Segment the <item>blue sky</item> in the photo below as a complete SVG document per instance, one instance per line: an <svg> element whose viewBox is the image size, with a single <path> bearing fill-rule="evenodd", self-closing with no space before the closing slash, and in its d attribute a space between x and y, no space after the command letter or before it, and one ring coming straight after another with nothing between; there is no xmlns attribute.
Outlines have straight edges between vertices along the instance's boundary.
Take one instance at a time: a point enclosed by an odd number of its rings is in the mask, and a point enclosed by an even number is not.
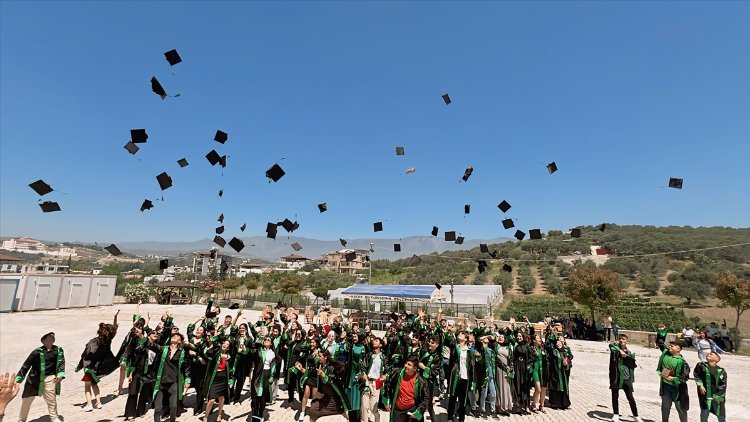
<svg viewBox="0 0 750 422"><path fill-rule="evenodd" d="M240 234L238 226L247 223L246 235L263 235L266 222L296 218L302 224L296 235L323 239L428 235L433 224L474 239L513 235L502 228L498 203L505 198L513 207L508 213L519 228L562 229L598 223L748 227L750 203L747 167L750 145L750 4L739 2L493 2L268 2L5 2L0 3L0 235L60 240L109 241L194 240L213 236L217 216L224 212L228 238ZM42 178L57 191L42 198L60 202L63 212L43 215L28 184ZM146 128L150 139L134 157L123 149L132 128ZM141 201L162 197L155 176L166 170L175 181L152 210L140 213ZM204 157L212 148L230 156L227 169L212 168ZM169 93L182 95L162 101L150 89L150 77L158 76ZM263 172L279 160L287 175L277 183L268 183ZM176 47L184 62L170 68L162 53ZM684 190L666 189L669 177L685 178ZM212 141L217 128L230 133L225 146ZM475 167L469 183L458 183L468 165ZM544 166L554 160L560 170L550 176ZM384 221L385 231L372 234L374 221ZM181 170L175 161L186 156L191 165ZM447 91L454 102L447 107L439 96ZM329 212L318 214L317 203L328 202ZM406 156L395 156L395 146L405 146ZM471 204L471 215L462 214L465 203Z"/></svg>

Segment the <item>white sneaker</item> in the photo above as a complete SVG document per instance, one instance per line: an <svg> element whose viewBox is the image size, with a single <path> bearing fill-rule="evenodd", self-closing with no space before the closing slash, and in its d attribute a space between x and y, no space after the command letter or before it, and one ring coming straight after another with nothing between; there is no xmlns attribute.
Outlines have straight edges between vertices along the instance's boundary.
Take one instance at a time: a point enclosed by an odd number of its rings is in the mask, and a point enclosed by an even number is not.
<svg viewBox="0 0 750 422"><path fill-rule="evenodd" d="M95 409L99 409L97 410L103 409L103 404L99 403L100 404L95 405Z"/></svg>
<svg viewBox="0 0 750 422"><path fill-rule="evenodd" d="M87 404L87 405L84 406L82 410L84 412L89 412L93 411L93 407Z"/></svg>
<svg viewBox="0 0 750 422"><path fill-rule="evenodd" d="M640 416L634 416L634 418L635 422L643 422L643 421Z"/></svg>
<svg viewBox="0 0 750 422"><path fill-rule="evenodd" d="M611 420L613 422L619 422L620 418L619 420L619 416L618 414L614 414Z"/></svg>

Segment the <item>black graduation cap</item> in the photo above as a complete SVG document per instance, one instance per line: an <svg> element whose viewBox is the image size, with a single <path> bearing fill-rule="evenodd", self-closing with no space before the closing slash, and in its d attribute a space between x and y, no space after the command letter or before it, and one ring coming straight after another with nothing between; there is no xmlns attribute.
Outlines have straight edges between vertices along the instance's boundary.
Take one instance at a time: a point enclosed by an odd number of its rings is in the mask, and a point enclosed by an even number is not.
<svg viewBox="0 0 750 422"><path fill-rule="evenodd" d="M277 164L275 164L267 170L265 174L267 178L271 179L274 182L276 182L282 178L285 174L284 170Z"/></svg>
<svg viewBox="0 0 750 422"><path fill-rule="evenodd" d="M537 240L542 239L542 235L540 229L530 229L529 231L530 239L535 240Z"/></svg>
<svg viewBox="0 0 750 422"><path fill-rule="evenodd" d="M574 238L580 238L581 234L581 230L579 228L575 228L570 230L570 236Z"/></svg>
<svg viewBox="0 0 750 422"><path fill-rule="evenodd" d="M49 185L42 180L40 179L28 185L38 194L38 195L43 196L53 191L53 190L50 185Z"/></svg>
<svg viewBox="0 0 750 422"><path fill-rule="evenodd" d="M146 143L148 138L148 136L145 129L132 129L130 130L131 136L131 142L136 143Z"/></svg>
<svg viewBox="0 0 750 422"><path fill-rule="evenodd" d="M183 168L189 165L188 161L184 158L181 159L177 161L177 162L180 167Z"/></svg>
<svg viewBox="0 0 750 422"><path fill-rule="evenodd" d="M490 254L490 255L493 259L497 259L498 255L498 251L497 250L493 250Z"/></svg>
<svg viewBox="0 0 750 422"><path fill-rule="evenodd" d="M446 105L450 104L451 102L451 100L448 94L446 93L447 94L443 94L442 97Z"/></svg>
<svg viewBox="0 0 750 422"><path fill-rule="evenodd" d="M525 237L525 233L523 231L517 230L514 235L514 237L520 241Z"/></svg>
<svg viewBox="0 0 750 422"><path fill-rule="evenodd" d="M214 140L222 144L224 144L228 139L228 134L220 130L217 130L215 136Z"/></svg>
<svg viewBox="0 0 750 422"><path fill-rule="evenodd" d="M223 233L225 229L223 225L218 227L215 230L216 234L221 234Z"/></svg>
<svg viewBox="0 0 750 422"><path fill-rule="evenodd" d="M346 254L345 255L345 260L348 261L353 261L355 258L356 260L356 254L355 252L351 252Z"/></svg>
<svg viewBox="0 0 750 422"><path fill-rule="evenodd" d="M219 189L218 196L221 197L223 196L223 189L221 189L220 191Z"/></svg>
<svg viewBox="0 0 750 422"><path fill-rule="evenodd" d="M156 178L160 186L161 190L165 190L171 187L172 185L172 180L170 176L165 172L161 173Z"/></svg>
<svg viewBox="0 0 750 422"><path fill-rule="evenodd" d="M339 240L342 246L345 247L346 247L347 243L347 240L340 238Z"/></svg>
<svg viewBox="0 0 750 422"><path fill-rule="evenodd" d="M478 265L477 268L479 272L479 273L483 273L488 265L487 266L487 262L483 260L476 261Z"/></svg>
<svg viewBox="0 0 750 422"><path fill-rule="evenodd" d="M459 244L463 244L464 241L464 237L460 236L456 238L455 243L461 245Z"/></svg>
<svg viewBox="0 0 750 422"><path fill-rule="evenodd" d="M508 264L504 264L502 268L504 271L508 272L512 272L512 267L509 265Z"/></svg>
<svg viewBox="0 0 750 422"><path fill-rule="evenodd" d="M234 310L239 309L240 306L239 303L233 303L233 304L229 306L230 311L231 310Z"/></svg>
<svg viewBox="0 0 750 422"><path fill-rule="evenodd" d="M601 232L605 231L606 227L606 224L601 224L599 228L599 229Z"/></svg>
<svg viewBox="0 0 750 422"><path fill-rule="evenodd" d="M244 224L240 227L241 232L245 232L244 231L246 228L246 224L242 223Z"/></svg>
<svg viewBox="0 0 750 422"><path fill-rule="evenodd" d="M227 262L222 259L220 267L220 271L222 272L226 272L229 268L229 266L227 263Z"/></svg>
<svg viewBox="0 0 750 422"><path fill-rule="evenodd" d="M509 218L507 219L502 220L502 224L505 229L509 229L514 227L514 223L512 219Z"/></svg>
<svg viewBox="0 0 750 422"><path fill-rule="evenodd" d="M439 291L442 287L442 285L438 283L434 283L435 286Z"/></svg>
<svg viewBox="0 0 750 422"><path fill-rule="evenodd" d="M288 232L292 232L294 229L294 224L291 220L287 219L286 219L279 223L277 224L280 225Z"/></svg>
<svg viewBox="0 0 750 422"><path fill-rule="evenodd" d="M480 252L484 253L488 253L489 251L487 244L480 244Z"/></svg>
<svg viewBox="0 0 750 422"><path fill-rule="evenodd" d="M365 261L369 262L370 260L370 259L369 255L365 255Z"/></svg>
<svg viewBox="0 0 750 422"><path fill-rule="evenodd" d="M682 189L683 185L683 179L679 178L674 178L670 177L668 185L670 188L681 189Z"/></svg>
<svg viewBox="0 0 750 422"><path fill-rule="evenodd" d="M215 259L217 254L217 250L215 249L211 249L211 252L210 250L209 255L211 259ZM216 243L216 238L214 240ZM223 242L223 239L220 240ZM223 245L222 246L223 248Z"/></svg>
<svg viewBox="0 0 750 422"><path fill-rule="evenodd" d="M222 168L225 168L227 165L227 155L222 155L219 161L219 162Z"/></svg>
<svg viewBox="0 0 750 422"><path fill-rule="evenodd" d="M557 167L555 162L552 162L547 165L547 169L550 174L551 174L557 171L558 168Z"/></svg>
<svg viewBox="0 0 750 422"><path fill-rule="evenodd" d="M470 204L465 204L464 207L464 213L466 214L470 214Z"/></svg>
<svg viewBox="0 0 750 422"><path fill-rule="evenodd" d="M383 230L383 226L382 222L377 222L373 224L374 230L374 232L379 232Z"/></svg>
<svg viewBox="0 0 750 422"><path fill-rule="evenodd" d="M431 233L432 236L437 236L439 230L437 226L433 226Z"/></svg>
<svg viewBox="0 0 750 422"><path fill-rule="evenodd" d="M152 207L153 209L153 204L151 200L147 199L145 199L140 208L141 213L142 212L145 210L150 210Z"/></svg>
<svg viewBox="0 0 750 422"><path fill-rule="evenodd" d="M165 56L170 65L173 66L181 62L182 62L182 60L176 50L177 49L174 49L164 53Z"/></svg>
<svg viewBox="0 0 750 422"><path fill-rule="evenodd" d="M166 92L162 86L159 82L156 77L152 77L151 82L152 91L161 97L162 100L168 96Z"/></svg>
<svg viewBox="0 0 750 422"><path fill-rule="evenodd" d="M462 180L465 182L467 182L470 176L471 176L473 172L473 168L474 167L470 166L465 170L464 176L463 174Z"/></svg>
<svg viewBox="0 0 750 422"><path fill-rule="evenodd" d="M134 155L138 152L140 148L134 143L132 142L128 142L124 147L130 154Z"/></svg>
<svg viewBox="0 0 750 422"><path fill-rule="evenodd" d="M217 222L218 221L221 223L223 223L224 217L223 213L217 218Z"/></svg>
<svg viewBox="0 0 750 422"><path fill-rule="evenodd" d="M61 211L61 209L58 203L53 201L46 201L44 202L39 204L40 207L44 213L54 212Z"/></svg>
<svg viewBox="0 0 750 422"><path fill-rule="evenodd" d="M327 203L324 202L317 205L318 208L320 213L327 211Z"/></svg>
<svg viewBox="0 0 750 422"><path fill-rule="evenodd" d="M508 211L511 207L511 206L507 201L503 200L499 205L498 203L498 208L504 213Z"/></svg>
<svg viewBox="0 0 750 422"><path fill-rule="evenodd" d="M454 231L446 231L444 234L444 240L447 241L455 241L456 239L456 232Z"/></svg>
<svg viewBox="0 0 750 422"><path fill-rule="evenodd" d="M207 159L212 166L214 166L221 161L221 157L215 150L211 150L206 156Z"/></svg>
<svg viewBox="0 0 750 422"><path fill-rule="evenodd" d="M275 239L277 234L277 225L269 222L266 229L267 237L270 238Z"/></svg>
<svg viewBox="0 0 750 422"><path fill-rule="evenodd" d="M232 247L238 254L245 247L244 243L241 239L234 237L228 242L228 243L230 247Z"/></svg>
<svg viewBox="0 0 750 422"><path fill-rule="evenodd" d="M395 243L393 247L394 248L394 252L400 252L401 250L401 245L397 243Z"/></svg>
<svg viewBox="0 0 750 422"><path fill-rule="evenodd" d="M164 270L168 268L169 264L168 263L168 259L162 259L164 260L160 260L159 267L160 270Z"/></svg>
<svg viewBox="0 0 750 422"><path fill-rule="evenodd" d="M216 235L213 240L216 244L223 248L226 244L226 242L223 238L222 236Z"/></svg>
<svg viewBox="0 0 750 422"><path fill-rule="evenodd" d="M410 258L409 263L410 265L414 266L419 265L422 261L422 259L418 256L415 254Z"/></svg>
<svg viewBox="0 0 750 422"><path fill-rule="evenodd" d="M291 247L296 251L298 251L302 249L302 246L298 243L296 242L291 245Z"/></svg>
<svg viewBox="0 0 750 422"><path fill-rule="evenodd" d="M112 244L110 246L103 248L108 251L111 255L116 256L122 255L122 253L116 245Z"/></svg>
<svg viewBox="0 0 750 422"><path fill-rule="evenodd" d="M404 147L396 147L396 154L400 156L405 154L405 150Z"/></svg>

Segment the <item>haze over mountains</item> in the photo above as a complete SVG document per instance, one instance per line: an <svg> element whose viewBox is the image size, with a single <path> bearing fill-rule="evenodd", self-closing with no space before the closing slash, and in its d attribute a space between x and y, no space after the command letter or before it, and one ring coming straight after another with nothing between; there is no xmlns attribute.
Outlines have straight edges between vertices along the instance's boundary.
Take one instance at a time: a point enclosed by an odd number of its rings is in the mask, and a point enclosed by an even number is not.
<svg viewBox="0 0 750 422"><path fill-rule="evenodd" d="M511 240L507 238L483 239L466 239L462 245L444 241L442 237L420 236L411 236L399 239L368 238L348 240L346 248L369 249L371 241L374 245L373 259L394 259L407 258L415 254L419 255L452 250L470 249L476 247L481 243L498 243ZM339 250L344 248L338 240L322 240L291 236L278 236L276 240L260 236L242 237L246 247L239 254L269 260L277 260L281 257L294 253L312 259L317 258L326 253ZM216 246L210 238L192 242L162 242L158 241L128 242L116 243L122 251L138 255L154 254L159 255L177 255L182 253L209 249ZM296 242L302 246L301 251L295 252L291 245ZM393 244L398 242L401 246L401 252L394 252ZM234 254L234 250L227 246L224 250L229 254Z"/></svg>

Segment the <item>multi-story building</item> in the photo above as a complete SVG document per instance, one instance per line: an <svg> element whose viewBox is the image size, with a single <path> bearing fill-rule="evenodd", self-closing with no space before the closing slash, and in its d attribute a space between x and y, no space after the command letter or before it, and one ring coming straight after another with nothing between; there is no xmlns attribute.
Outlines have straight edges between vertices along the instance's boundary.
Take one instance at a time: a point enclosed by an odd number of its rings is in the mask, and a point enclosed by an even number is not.
<svg viewBox="0 0 750 422"><path fill-rule="evenodd" d="M47 252L47 246L41 241L29 238L22 237L17 239L13 238L2 242L2 248L11 251L21 252L35 254L43 254Z"/></svg>
<svg viewBox="0 0 750 422"><path fill-rule="evenodd" d="M2 242L2 249L31 254L43 254L53 256L77 256L76 249L60 245L53 247L49 247L42 242L34 239L22 237L17 239L13 238Z"/></svg>
<svg viewBox="0 0 750 422"><path fill-rule="evenodd" d="M218 277L221 273L222 262L226 263L228 267L226 274L227 275L233 272L232 267L232 256L224 255L219 249L213 249L210 251L202 251L194 252L194 257L192 271L196 279L208 277L214 270Z"/></svg>
<svg viewBox="0 0 750 422"><path fill-rule="evenodd" d="M338 251L329 253L318 259L318 261L321 265L321 269L326 270L333 271L344 274L353 274L369 270L371 264L367 250L357 249L343 249Z"/></svg>
<svg viewBox="0 0 750 422"><path fill-rule="evenodd" d="M301 269L310 259L305 257L293 254L287 256L281 257L279 265L274 269L284 271L297 271Z"/></svg>
<svg viewBox="0 0 750 422"><path fill-rule="evenodd" d="M263 274L263 265L255 263L242 263L237 266L236 271L236 276L240 278L248 274Z"/></svg>

